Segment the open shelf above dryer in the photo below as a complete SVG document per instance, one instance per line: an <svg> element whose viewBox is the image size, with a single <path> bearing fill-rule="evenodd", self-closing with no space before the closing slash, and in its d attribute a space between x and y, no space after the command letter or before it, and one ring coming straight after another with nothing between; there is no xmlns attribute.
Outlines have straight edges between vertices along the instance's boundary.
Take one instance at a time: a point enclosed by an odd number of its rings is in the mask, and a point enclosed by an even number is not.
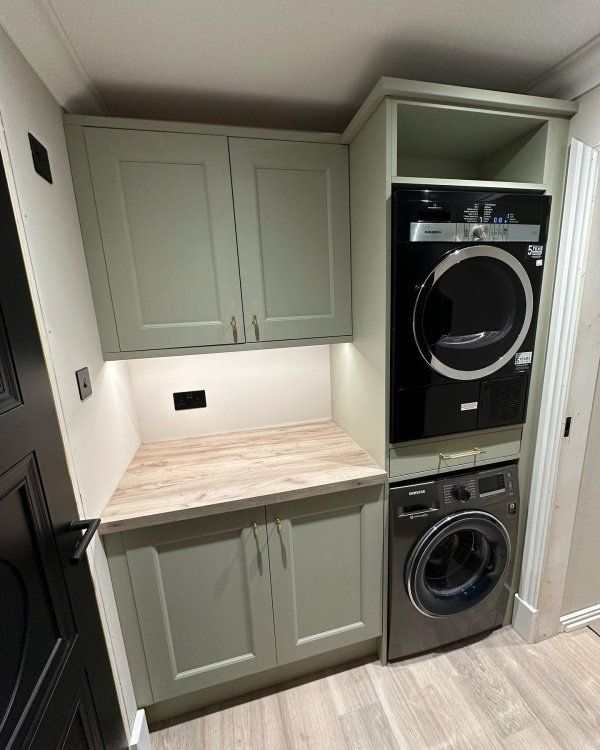
<svg viewBox="0 0 600 750"><path fill-rule="evenodd" d="M396 105L397 121L396 161L398 181L411 182L415 178L418 184L449 184L480 187L489 184L510 188L543 189L545 161L549 120L543 117L437 104L398 101Z"/></svg>

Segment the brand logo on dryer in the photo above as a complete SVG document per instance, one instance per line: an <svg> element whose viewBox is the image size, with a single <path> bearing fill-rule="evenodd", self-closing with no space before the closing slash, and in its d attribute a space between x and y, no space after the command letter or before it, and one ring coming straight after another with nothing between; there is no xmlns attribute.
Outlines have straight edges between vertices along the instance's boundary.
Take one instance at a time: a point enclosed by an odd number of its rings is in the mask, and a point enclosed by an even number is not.
<svg viewBox="0 0 600 750"><path fill-rule="evenodd" d="M440 229L434 229L436 230L430 229L425 229L424 232L426 234L434 234L439 235L437 234L442 234L442 230Z"/></svg>
<svg viewBox="0 0 600 750"><path fill-rule="evenodd" d="M409 491L408 495L410 496L414 495L425 494L426 491L424 489L420 489L420 490Z"/></svg>

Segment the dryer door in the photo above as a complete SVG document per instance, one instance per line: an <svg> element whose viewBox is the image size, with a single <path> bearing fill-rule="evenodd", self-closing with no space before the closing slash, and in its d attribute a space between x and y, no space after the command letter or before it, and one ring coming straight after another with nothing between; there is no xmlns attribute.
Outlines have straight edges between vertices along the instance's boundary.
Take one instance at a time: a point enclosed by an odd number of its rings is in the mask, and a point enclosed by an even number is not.
<svg viewBox="0 0 600 750"><path fill-rule="evenodd" d="M441 617L463 613L471 609L486 599L501 582L509 566L511 551L509 535L503 524L490 514L482 511L463 511L446 517L430 528L416 544L407 561L405 572L405 584L412 603L423 614L430 617Z"/></svg>
<svg viewBox="0 0 600 750"><path fill-rule="evenodd" d="M413 331L418 348L426 361L438 373L455 380L469 380L487 377L507 364L517 353L530 328L534 307L531 283L521 263L506 250L488 245L474 245L461 248L446 255L436 266L419 290L413 314Z"/></svg>

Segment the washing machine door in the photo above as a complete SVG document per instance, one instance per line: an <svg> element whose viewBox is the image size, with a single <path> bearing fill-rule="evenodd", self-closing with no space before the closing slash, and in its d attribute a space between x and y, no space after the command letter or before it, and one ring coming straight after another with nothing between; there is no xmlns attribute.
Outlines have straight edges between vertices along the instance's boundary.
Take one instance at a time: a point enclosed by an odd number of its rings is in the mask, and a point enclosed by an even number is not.
<svg viewBox="0 0 600 750"><path fill-rule="evenodd" d="M414 606L423 614L430 617L442 617L464 613L476 606L487 598L501 582L508 568L511 554L510 538L504 525L492 515L483 511L464 511L447 516L430 528L415 545L407 561L405 571L405 583L408 594Z"/></svg>
<svg viewBox="0 0 600 750"><path fill-rule="evenodd" d="M464 247L451 252L441 259L422 285L418 293L413 316L413 332L421 355L436 372L455 380L479 379L491 375L509 362L518 351L529 330L533 315L533 293L529 278L522 265L512 254L501 248L482 244Z"/></svg>

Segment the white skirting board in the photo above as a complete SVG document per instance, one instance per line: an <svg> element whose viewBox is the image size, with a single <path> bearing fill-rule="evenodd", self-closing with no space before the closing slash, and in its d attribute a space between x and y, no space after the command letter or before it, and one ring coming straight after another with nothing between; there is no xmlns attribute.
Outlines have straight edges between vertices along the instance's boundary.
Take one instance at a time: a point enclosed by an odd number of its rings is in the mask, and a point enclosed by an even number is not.
<svg viewBox="0 0 600 750"><path fill-rule="evenodd" d="M595 622L600 623L600 603L599 603L590 607L564 615L560 619L561 624L566 632L569 632L576 629L587 626Z"/></svg>
<svg viewBox="0 0 600 750"><path fill-rule="evenodd" d="M139 709L136 714L134 721L131 737L129 743L129 750L151 750L149 731L146 715L144 709Z"/></svg>
<svg viewBox="0 0 600 750"><path fill-rule="evenodd" d="M515 601L513 613L513 627L527 642L533 642L533 635L535 631L535 625L537 618L538 610L531 607L527 602L520 598L518 592L515 596Z"/></svg>

